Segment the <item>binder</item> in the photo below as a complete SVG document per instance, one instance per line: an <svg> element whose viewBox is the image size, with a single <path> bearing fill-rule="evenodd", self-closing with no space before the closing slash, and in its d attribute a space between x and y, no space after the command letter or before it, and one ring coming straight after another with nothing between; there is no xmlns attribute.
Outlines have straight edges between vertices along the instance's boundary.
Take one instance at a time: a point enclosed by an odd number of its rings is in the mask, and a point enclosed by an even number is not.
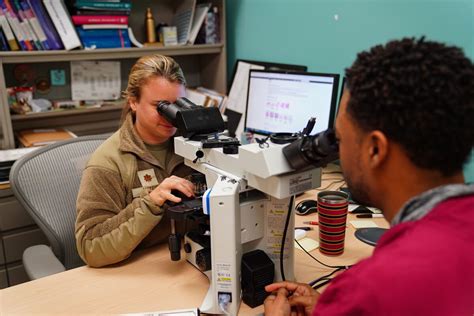
<svg viewBox="0 0 474 316"><path fill-rule="evenodd" d="M27 0L27 1L38 20L47 38L48 45L51 50L62 50L64 47L58 34L52 22L41 1L37 0Z"/></svg>
<svg viewBox="0 0 474 316"><path fill-rule="evenodd" d="M43 0L43 3L57 31L66 50L71 50L78 47L81 47L81 41L80 41L65 5L62 0Z"/></svg>
<svg viewBox="0 0 474 316"><path fill-rule="evenodd" d="M4 33L5 37L8 42L9 49L12 51L16 51L20 50L20 47L19 47L11 28L9 23L4 13L3 12L1 5L0 7L0 26Z"/></svg>
<svg viewBox="0 0 474 316"><path fill-rule="evenodd" d="M190 44L194 44L195 41L199 31L209 10L212 4L208 3L203 3L205 4L200 4L196 5L191 28L189 35L188 42Z"/></svg>

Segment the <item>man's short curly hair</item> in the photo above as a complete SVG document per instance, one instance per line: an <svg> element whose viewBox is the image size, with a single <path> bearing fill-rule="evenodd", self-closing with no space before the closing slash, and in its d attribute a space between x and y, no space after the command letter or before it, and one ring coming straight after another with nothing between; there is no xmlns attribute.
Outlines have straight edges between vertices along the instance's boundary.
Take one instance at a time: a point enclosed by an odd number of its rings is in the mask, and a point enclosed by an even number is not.
<svg viewBox="0 0 474 316"><path fill-rule="evenodd" d="M346 69L346 83L351 95L347 108L348 113L363 131L380 130L389 138L402 146L413 163L420 168L440 171L443 175L448 176L460 171L467 160L474 145L474 67L472 61L465 56L461 49L436 42L422 39L407 38L389 42L384 46L378 45L365 52L359 53L356 60L350 68Z"/></svg>

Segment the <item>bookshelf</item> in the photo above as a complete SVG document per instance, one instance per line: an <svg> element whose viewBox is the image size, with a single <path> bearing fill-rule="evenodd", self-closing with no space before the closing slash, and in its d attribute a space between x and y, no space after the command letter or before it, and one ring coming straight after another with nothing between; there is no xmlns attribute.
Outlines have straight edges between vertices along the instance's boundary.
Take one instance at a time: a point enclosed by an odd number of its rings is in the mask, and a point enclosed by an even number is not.
<svg viewBox="0 0 474 316"><path fill-rule="evenodd" d="M34 51L0 52L0 149L15 148L15 140L14 135L16 131L28 128L47 128L62 127L67 128L78 135L86 135L111 132L118 128L122 105L110 105L99 108L79 109L46 112L21 115L10 113L7 97L6 88L16 84L12 74L17 65L23 64L34 69L37 76L49 76L49 69L60 68L66 70L67 86L57 87L44 96L35 94L35 98L64 99L70 95L69 61L97 61L102 60L121 61L121 83L122 91L126 86L129 69L139 57L152 54L161 54L173 57L182 67L189 86L202 86L213 89L222 93L226 93L226 79L225 0L197 1L211 3L218 7L220 22L220 34L221 42L217 44L187 45L177 46L83 50L59 51ZM129 24L132 28L136 37L140 42L144 42L144 20L146 7L151 7L156 22L164 22L169 24L180 1L166 0L155 1L147 0L133 1L132 13L129 18Z"/></svg>

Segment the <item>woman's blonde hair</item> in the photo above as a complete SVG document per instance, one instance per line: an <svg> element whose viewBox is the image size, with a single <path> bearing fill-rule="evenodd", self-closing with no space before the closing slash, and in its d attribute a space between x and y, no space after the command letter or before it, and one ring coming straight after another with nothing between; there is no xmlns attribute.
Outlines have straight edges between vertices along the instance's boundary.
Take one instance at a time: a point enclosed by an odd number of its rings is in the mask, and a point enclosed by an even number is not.
<svg viewBox="0 0 474 316"><path fill-rule="evenodd" d="M128 113L131 112L130 101L132 99L139 101L141 94L141 87L147 83L150 78L161 77L166 79L171 82L175 82L186 86L186 82L182 71L178 63L173 58L157 54L155 55L145 56L138 59L131 69L128 80L127 88L123 92L123 96L126 100L126 103L122 111L121 121L123 122Z"/></svg>

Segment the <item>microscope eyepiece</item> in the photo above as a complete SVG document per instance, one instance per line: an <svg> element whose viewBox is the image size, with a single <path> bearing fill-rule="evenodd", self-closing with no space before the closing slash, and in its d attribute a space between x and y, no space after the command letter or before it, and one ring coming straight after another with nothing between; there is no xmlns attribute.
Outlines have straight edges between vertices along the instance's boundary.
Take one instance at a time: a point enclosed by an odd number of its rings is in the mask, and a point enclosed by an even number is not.
<svg viewBox="0 0 474 316"><path fill-rule="evenodd" d="M194 135L215 133L224 131L225 125L218 108L214 107L208 107L198 106L186 98L179 98L173 103L164 100L157 102L156 107L158 113L179 130L184 137L190 137Z"/></svg>
<svg viewBox="0 0 474 316"><path fill-rule="evenodd" d="M333 129L329 129L312 136L306 136L304 135L295 141L283 148L283 153L286 159L292 168L298 170L311 165L317 167L322 167L339 158L339 150L334 130Z"/></svg>

